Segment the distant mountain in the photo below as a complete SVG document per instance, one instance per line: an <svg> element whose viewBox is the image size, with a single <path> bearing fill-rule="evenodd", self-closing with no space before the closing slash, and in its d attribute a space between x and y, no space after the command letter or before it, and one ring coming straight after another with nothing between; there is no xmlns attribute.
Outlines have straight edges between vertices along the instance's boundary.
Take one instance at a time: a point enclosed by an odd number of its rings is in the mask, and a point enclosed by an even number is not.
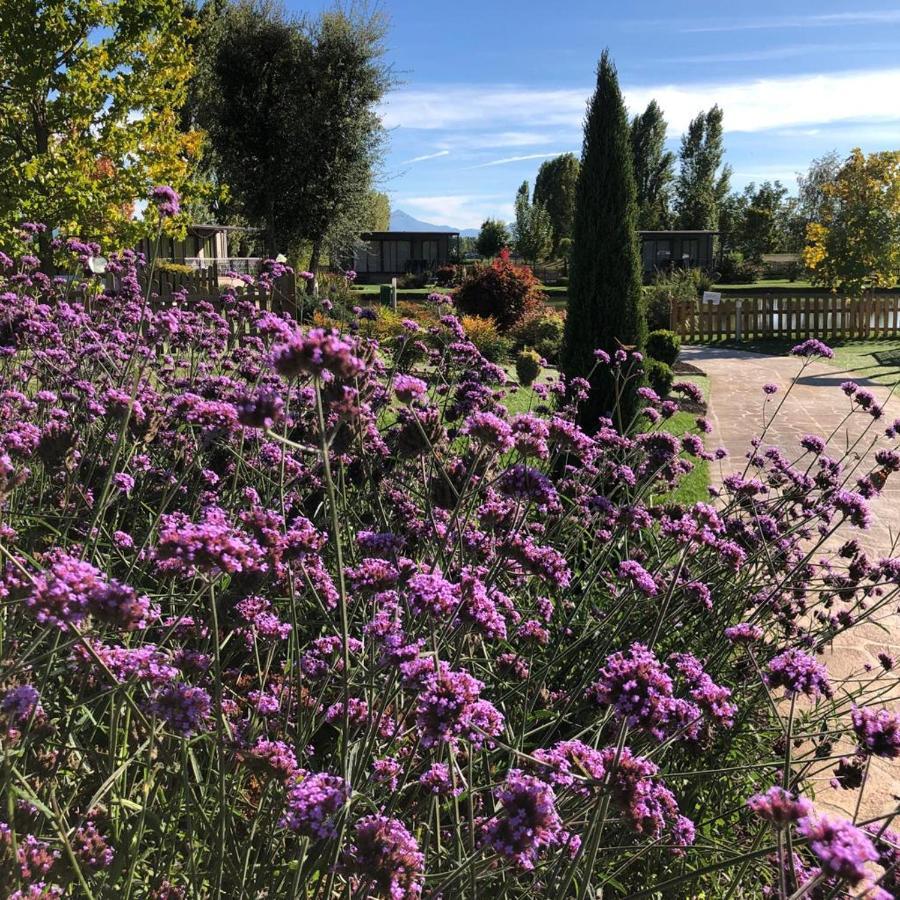
<svg viewBox="0 0 900 900"><path fill-rule="evenodd" d="M402 210L391 210L389 231L427 232L458 232L464 237L473 237L478 235L478 229L468 229L462 230L445 225L437 225L419 220Z"/></svg>

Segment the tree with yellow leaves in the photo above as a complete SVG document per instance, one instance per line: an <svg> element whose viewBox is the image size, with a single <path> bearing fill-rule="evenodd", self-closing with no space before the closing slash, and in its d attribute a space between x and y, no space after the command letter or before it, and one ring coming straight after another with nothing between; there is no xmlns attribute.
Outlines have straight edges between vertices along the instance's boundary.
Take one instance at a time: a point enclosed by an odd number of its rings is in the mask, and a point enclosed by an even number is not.
<svg viewBox="0 0 900 900"><path fill-rule="evenodd" d="M856 147L831 182L825 185L824 191L833 202L823 206L822 220L808 224L803 258L814 284L832 289L851 292L894 286L900 277L900 151L887 151L866 155Z"/></svg>
<svg viewBox="0 0 900 900"><path fill-rule="evenodd" d="M41 221L49 227L40 251L47 257L50 237L56 231L117 246L134 240L144 228L135 206L155 183L169 184L190 201L198 186L194 172L203 137L201 131L180 131L178 114L192 70L190 43L193 26L183 0L0 0L0 240L8 244L21 221Z"/></svg>

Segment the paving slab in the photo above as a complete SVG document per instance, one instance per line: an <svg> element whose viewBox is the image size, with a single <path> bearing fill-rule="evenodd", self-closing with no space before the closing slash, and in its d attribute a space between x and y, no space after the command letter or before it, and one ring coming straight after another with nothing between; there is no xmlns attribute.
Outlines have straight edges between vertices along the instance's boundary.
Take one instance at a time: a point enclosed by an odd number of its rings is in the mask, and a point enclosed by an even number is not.
<svg viewBox="0 0 900 900"><path fill-rule="evenodd" d="M900 395L891 395L890 389L865 379L858 379L836 366L817 360L806 363L795 357L771 356L732 349L705 347L685 347L680 358L704 371L710 379L709 419L714 431L705 439L709 448L724 447L730 456L721 463L711 463L711 479L718 484L731 472L743 470L752 439L763 437L762 447L778 447L791 459L800 454L799 439L808 433L831 438L832 455L839 457L851 446L861 475L870 470L875 450L886 445L883 440L871 448L871 440L889 423L900 418ZM900 649L900 613L881 616L877 625L866 623L839 637L825 661L834 678L851 678L862 673L864 665L878 666L877 653L885 649L897 656ZM889 478L883 493L871 503L873 522L868 530L842 529L842 540L852 532L871 558L900 555L900 473ZM900 801L900 761L874 760L859 812L861 818L868 818L894 811ZM856 440L872 418L858 414L844 422L851 405L839 386L848 379L873 392L886 415L869 430L869 439ZM817 806L854 815L858 792L833 790L824 775L815 785ZM767 399L762 386L775 384L779 391ZM773 420L773 413L780 403L781 408ZM798 382L790 387L803 368ZM897 709L897 702L887 704Z"/></svg>

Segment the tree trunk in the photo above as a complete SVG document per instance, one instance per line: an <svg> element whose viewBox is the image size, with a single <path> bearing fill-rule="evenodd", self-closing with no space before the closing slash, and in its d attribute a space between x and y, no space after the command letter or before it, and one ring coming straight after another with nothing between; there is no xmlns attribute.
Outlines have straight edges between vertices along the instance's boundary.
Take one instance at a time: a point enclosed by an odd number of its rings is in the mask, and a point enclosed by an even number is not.
<svg viewBox="0 0 900 900"><path fill-rule="evenodd" d="M313 278L307 282L307 293L314 293L317 282L323 241L321 237L318 237L313 240L309 266L309 272L313 273Z"/></svg>
<svg viewBox="0 0 900 900"><path fill-rule="evenodd" d="M266 220L265 247L268 258L273 259L277 256L277 244L274 203L274 199L270 198L268 202L268 208Z"/></svg>
<svg viewBox="0 0 900 900"><path fill-rule="evenodd" d="M50 276L55 275L55 268L53 262L53 254L51 245L52 235L49 229L53 227L51 222L44 222L49 230L38 235L38 255L41 261L42 272ZM33 109L32 115L36 152L36 156L46 155L49 151L49 145L50 133L42 115Z"/></svg>

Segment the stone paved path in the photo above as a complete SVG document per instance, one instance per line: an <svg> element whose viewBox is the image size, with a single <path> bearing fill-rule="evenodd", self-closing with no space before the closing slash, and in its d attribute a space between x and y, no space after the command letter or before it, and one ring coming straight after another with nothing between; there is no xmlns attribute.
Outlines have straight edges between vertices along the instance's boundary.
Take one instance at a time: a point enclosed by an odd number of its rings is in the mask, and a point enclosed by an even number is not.
<svg viewBox="0 0 900 900"><path fill-rule="evenodd" d="M769 416L799 372L802 362L796 358L768 356L729 349L692 347L683 349L681 359L702 369L710 377L710 406L708 416L714 428L706 441L708 448L726 447L730 457L721 463L712 463L712 477L715 482L733 471L742 469L751 439L762 433L763 384L775 383L780 390L768 404ZM798 440L803 434L829 435L845 417L849 402L838 386L853 376L836 366L815 360L809 364L786 400L775 422L766 432L763 446L777 446L793 459L798 449ZM865 664L878 666L875 654L886 649L900 660L900 613L884 617L878 625L865 623L838 640L825 662L835 679L858 676ZM900 475L893 475L881 496L872 503L874 518L871 528L864 532L852 530L872 559L900 553ZM900 792L900 760L874 760L859 815L865 818L895 810ZM827 786L827 779L816 785L817 805L852 814L858 791L836 791ZM888 400L889 389L862 379L852 379L873 392L885 408L887 423L900 418L900 394ZM840 456L848 438L846 430L832 441L832 455ZM863 416L854 416L847 428L854 437L862 427ZM864 458L859 474L868 470Z"/></svg>

